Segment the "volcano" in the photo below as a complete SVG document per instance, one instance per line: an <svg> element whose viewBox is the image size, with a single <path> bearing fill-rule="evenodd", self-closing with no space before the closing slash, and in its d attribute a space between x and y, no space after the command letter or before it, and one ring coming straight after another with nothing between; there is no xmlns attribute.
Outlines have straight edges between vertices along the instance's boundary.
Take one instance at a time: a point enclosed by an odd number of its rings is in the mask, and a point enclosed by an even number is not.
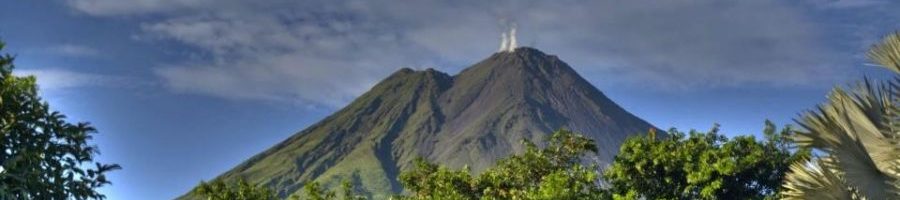
<svg viewBox="0 0 900 200"><path fill-rule="evenodd" d="M275 189L281 198L300 193L303 185L311 181L317 181L327 188L337 186L341 181L349 180L371 198L382 199L403 190L397 180L399 172L412 166L412 161L419 157L454 168L469 166L475 174L491 166L499 159L523 151L522 140L541 141L558 129L566 129L586 135L597 142L600 151L593 158L603 166L611 162L623 141L629 136L647 133L653 126L623 109L607 97L556 56L528 47L522 47L509 51L498 52L453 76L431 69L418 71L408 68L400 69L337 112L249 159L216 178L226 180L244 179L250 183L261 184Z"/></svg>

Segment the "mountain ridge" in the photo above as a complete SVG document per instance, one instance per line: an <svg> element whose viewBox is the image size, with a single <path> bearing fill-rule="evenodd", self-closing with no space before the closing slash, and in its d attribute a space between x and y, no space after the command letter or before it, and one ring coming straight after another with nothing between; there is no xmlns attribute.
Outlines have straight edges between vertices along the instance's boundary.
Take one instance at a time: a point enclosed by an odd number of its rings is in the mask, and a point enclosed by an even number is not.
<svg viewBox="0 0 900 200"><path fill-rule="evenodd" d="M564 128L585 134L595 140L600 148L595 160L609 164L625 137L646 132L654 127L645 121L632 115L610 100L559 58L528 47L520 47L512 51L496 53L453 76L433 69L417 70L403 68L393 73L342 109L233 168L216 178L225 180L244 179L251 183L264 185L274 188L282 198L298 193L303 184L313 180L321 182L327 187L336 185L343 180L350 180L364 189L363 193L378 200L402 189L396 179L400 171L409 167L413 159L419 157L452 167L470 166L475 174L493 165L497 159L523 151L520 141L524 139L539 141L557 129Z"/></svg>

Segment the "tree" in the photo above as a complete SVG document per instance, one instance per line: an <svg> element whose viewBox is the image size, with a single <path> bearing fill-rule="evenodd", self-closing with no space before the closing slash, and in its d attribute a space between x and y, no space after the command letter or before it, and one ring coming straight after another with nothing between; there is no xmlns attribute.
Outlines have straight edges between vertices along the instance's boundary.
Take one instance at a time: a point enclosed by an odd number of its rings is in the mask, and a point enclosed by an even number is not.
<svg viewBox="0 0 900 200"><path fill-rule="evenodd" d="M209 200L272 200L279 199L274 191L268 188L251 184L243 180L239 180L235 182L229 183L221 180L217 180L212 182L202 182L191 192L194 197L205 198ZM304 185L304 191L303 196L295 195L291 196L290 199L317 200L328 200L337 199L337 194L333 191L329 191L317 182L311 182ZM344 200L361 200L365 198L354 193L352 184L348 181L344 181L341 186L341 191Z"/></svg>
<svg viewBox="0 0 900 200"><path fill-rule="evenodd" d="M217 180L212 182L200 182L202 183L191 192L202 197L205 197L209 200L273 200L277 199L274 191L264 187L252 185L243 180L239 180L235 183L229 184L221 180Z"/></svg>
<svg viewBox="0 0 900 200"><path fill-rule="evenodd" d="M835 88L829 95L826 103L819 106L817 110L807 112L798 121L805 130L797 132L796 139L801 146L808 147L822 153L815 158L794 164L783 185L785 189L782 193L787 199L900 199L900 109L898 105L900 90L900 81L895 74L900 72L900 33L895 33L885 38L881 43L874 46L867 55L870 60L894 72L895 78L884 83L876 83L866 80L847 91L841 88Z"/></svg>
<svg viewBox="0 0 900 200"><path fill-rule="evenodd" d="M309 183L304 186L304 191L306 196L307 197L302 199L311 200L329 200L334 199L336 198L336 194L332 191L328 191L324 188L317 182L313 182Z"/></svg>
<svg viewBox="0 0 900 200"><path fill-rule="evenodd" d="M525 152L520 155L516 155L500 160L495 167L488 169L480 175L476 177L471 176L468 167L461 170L455 170L429 163L421 159L417 160L413 169L401 173L400 180L404 187L411 192L411 196L400 197L404 199L594 199L601 198L603 194L598 182L599 178L598 170L596 165L583 165L582 157L588 152L596 152L597 148L592 140L578 134L565 130L561 130L554 133L550 138L546 147L541 149L535 144L527 140L523 142L526 146Z"/></svg>
<svg viewBox="0 0 900 200"><path fill-rule="evenodd" d="M99 154L97 147L88 143L96 130L86 122L72 124L65 121L65 115L51 110L48 104L39 97L35 77L19 77L12 75L14 57L8 54L0 56L0 199L104 199L105 195L98 193L97 189L110 183L106 176L107 172L122 168L118 165L94 162L94 156ZM0 51L5 45L0 42Z"/></svg>
<svg viewBox="0 0 900 200"><path fill-rule="evenodd" d="M341 191L344 200L364 200L367 199L363 196L357 194L354 186L351 181L348 180L344 180L341 185Z"/></svg>
<svg viewBox="0 0 900 200"><path fill-rule="evenodd" d="M627 139L620 148L619 154L615 157L614 162L604 173L605 180L609 183L613 199L765 199L775 198L785 173L793 162L808 157L808 151L802 150L796 151L791 149L791 141L789 137L792 131L789 126L778 133L771 122L767 121L764 133L765 140L757 141L754 136L738 136L730 139L718 133L718 124L708 132L691 131L688 135L672 128L667 138L657 138L652 130L647 136L638 136Z"/></svg>
<svg viewBox="0 0 900 200"><path fill-rule="evenodd" d="M408 197L404 197L401 199L478 199L481 195L479 189L475 184L475 179L470 175L469 168L465 166L463 170L454 170L428 162L420 157L414 161L414 165L413 169L402 172L398 178L406 190L413 191L413 195Z"/></svg>
<svg viewBox="0 0 900 200"><path fill-rule="evenodd" d="M329 191L325 188L320 185L320 183L314 181L304 185L304 191L303 196L295 195L290 197L291 199L300 200L300 199L309 200L326 200L337 199L337 194L333 191ZM349 180L344 180L341 184L341 191L342 199L347 200L365 200L365 197L357 194L353 185Z"/></svg>

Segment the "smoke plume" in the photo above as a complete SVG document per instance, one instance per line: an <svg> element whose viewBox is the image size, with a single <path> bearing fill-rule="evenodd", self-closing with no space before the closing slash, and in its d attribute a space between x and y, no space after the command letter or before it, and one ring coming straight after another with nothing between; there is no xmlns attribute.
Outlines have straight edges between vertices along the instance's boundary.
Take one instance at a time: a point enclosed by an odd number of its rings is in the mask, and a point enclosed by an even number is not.
<svg viewBox="0 0 900 200"><path fill-rule="evenodd" d="M501 44L499 49L498 52L505 52L508 47L508 39L507 34L508 33L505 32L501 33Z"/></svg>
<svg viewBox="0 0 900 200"><path fill-rule="evenodd" d="M500 48L497 52L512 52L517 48L516 31L516 23L512 23L506 26L507 31L506 29L502 34L501 32L501 43Z"/></svg>

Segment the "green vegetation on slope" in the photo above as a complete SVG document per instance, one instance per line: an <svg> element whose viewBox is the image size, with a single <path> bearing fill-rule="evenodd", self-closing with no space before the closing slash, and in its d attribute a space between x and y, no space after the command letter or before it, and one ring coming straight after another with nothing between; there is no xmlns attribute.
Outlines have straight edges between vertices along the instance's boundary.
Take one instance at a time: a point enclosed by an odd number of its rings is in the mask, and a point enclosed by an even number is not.
<svg viewBox="0 0 900 200"><path fill-rule="evenodd" d="M105 174L110 171L120 169L119 165L95 163L93 158L98 152L96 146L88 143L96 130L87 123L73 124L66 122L63 114L51 111L49 105L38 96L38 88L34 77L19 77L12 75L14 57L7 54L0 56L0 199L104 199L105 195L98 193L97 189L110 183L106 178ZM0 51L5 46L0 41Z"/></svg>
<svg viewBox="0 0 900 200"><path fill-rule="evenodd" d="M241 180L226 183L225 181L218 180L209 183L203 182L190 193L199 198L210 200L273 200L278 199L275 192L266 187L250 184L245 181ZM337 199L339 195L334 191L327 189L317 182L312 182L303 186L303 191L302 195L292 195L289 199L296 200L328 200ZM352 183L348 181L344 181L341 185L341 190L340 197L344 200L364 200L365 198L357 194L355 188Z"/></svg>
<svg viewBox="0 0 900 200"><path fill-rule="evenodd" d="M548 199L730 199L776 199L784 175L791 163L809 157L809 151L791 149L791 135L792 131L789 127L777 132L775 126L767 122L763 141L758 141L752 136L740 136L730 139L719 134L715 128L709 132L691 131L688 135L673 129L668 137L657 138L654 131L648 135L630 138L623 146L613 165L602 174L608 184L604 186L598 166L583 158L597 150L595 143L585 136L565 130L558 131L550 136L544 148L539 148L537 144L525 140L526 152L499 160L495 166L476 176L467 168L455 169L417 159L414 167L401 173L399 180L406 190L403 194L395 195L394 199L440 199L463 200L488 199ZM349 182L343 183L340 196L315 181L306 185L303 193L294 198L299 199L361 199Z"/></svg>
<svg viewBox="0 0 900 200"><path fill-rule="evenodd" d="M430 163L422 159L416 159L414 168L403 172L400 176L400 181L410 194L409 196L397 195L395 199L595 199L601 197L602 191L596 181L599 175L596 165L583 165L582 157L585 153L596 152L597 148L593 141L581 135L563 130L555 133L551 136L547 148L539 149L536 144L524 140L527 150L522 155L515 155L501 160L497 165L476 177L471 176L470 169L456 170ZM357 195L349 182L342 183L341 196L315 182L305 185L303 194L293 199L315 200L334 199L364 199ZM238 187L214 187L225 189L215 190L224 193L234 193L240 188L248 188L245 183L238 183ZM249 198L231 196L236 200L270 200L261 196ZM211 198L216 194L202 193L201 196L209 197L214 200L223 198ZM268 191L265 189L255 189L255 191Z"/></svg>
<svg viewBox="0 0 900 200"><path fill-rule="evenodd" d="M268 188L252 185L242 180L240 180L233 184L228 184L222 181L203 182L191 192L210 200L273 200L277 199L274 192Z"/></svg>
<svg viewBox="0 0 900 200"><path fill-rule="evenodd" d="M435 72L415 72L406 68L394 74L342 110L267 151L255 156L231 171L221 176L216 180L233 181L242 179L255 184L263 184L274 189L282 197L304 194L303 185L316 180L325 188L337 188L343 180L351 180L354 184L366 189L364 192L368 197L383 198L401 189L395 178L400 171L393 148L411 150L415 147L394 147L402 144L392 142L402 134L408 135L403 139L415 139L416 135L411 133L420 131L412 128L429 127L432 109L428 108L434 100L435 92L444 87L449 76Z"/></svg>
<svg viewBox="0 0 900 200"><path fill-rule="evenodd" d="M551 135L546 148L540 149L533 143L525 141L526 150L523 154L511 156L499 161L495 167L490 168L478 176L472 176L468 169L455 170L418 160L416 168L405 172L400 176L401 182L412 195L406 196L401 196L400 199L596 199L602 197L602 190L596 182L599 178L598 167L594 165L584 165L581 159L585 153L597 152L597 147L593 140L566 130L561 130Z"/></svg>

